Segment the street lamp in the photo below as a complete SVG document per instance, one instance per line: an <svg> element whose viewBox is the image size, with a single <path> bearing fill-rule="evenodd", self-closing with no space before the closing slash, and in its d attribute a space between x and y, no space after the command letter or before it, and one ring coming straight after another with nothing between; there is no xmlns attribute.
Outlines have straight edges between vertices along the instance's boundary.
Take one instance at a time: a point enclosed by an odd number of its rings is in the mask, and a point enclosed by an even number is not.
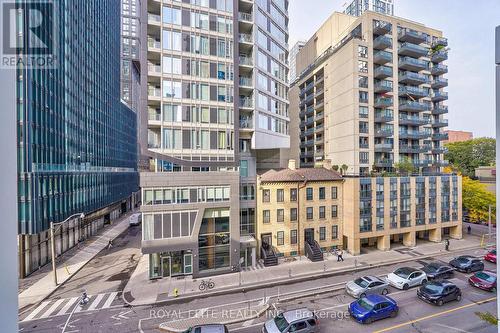
<svg viewBox="0 0 500 333"><path fill-rule="evenodd" d="M82 212L83 213L77 213L70 216L68 218L61 222L53 223L55 222L50 222L50 233L51 245L52 267L53 273L55 286L57 286L58 285L55 259L56 256L55 245L54 235L57 230L55 230L55 226L57 229L59 228L65 223L71 219L77 217L81 218L82 220L85 216L86 215Z"/></svg>

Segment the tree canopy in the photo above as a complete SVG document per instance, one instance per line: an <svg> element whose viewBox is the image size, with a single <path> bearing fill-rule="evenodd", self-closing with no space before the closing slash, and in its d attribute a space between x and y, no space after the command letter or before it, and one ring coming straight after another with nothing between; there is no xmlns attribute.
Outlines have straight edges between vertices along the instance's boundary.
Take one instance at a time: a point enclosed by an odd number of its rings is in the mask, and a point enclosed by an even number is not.
<svg viewBox="0 0 500 333"><path fill-rule="evenodd" d="M445 145L448 151L445 155L445 158L450 161L454 168L464 175L470 177L474 177L475 169L480 166L487 166L494 165L496 156L495 153L496 140L492 138L478 138L461 142L449 143Z"/></svg>
<svg viewBox="0 0 500 333"><path fill-rule="evenodd" d="M492 208L492 221L495 221L496 198L494 194L487 190L486 185L481 183L477 180L473 180L466 176L462 176L462 203L464 208L468 211L469 217L472 221L481 221L483 222L488 220L488 208L490 204Z"/></svg>

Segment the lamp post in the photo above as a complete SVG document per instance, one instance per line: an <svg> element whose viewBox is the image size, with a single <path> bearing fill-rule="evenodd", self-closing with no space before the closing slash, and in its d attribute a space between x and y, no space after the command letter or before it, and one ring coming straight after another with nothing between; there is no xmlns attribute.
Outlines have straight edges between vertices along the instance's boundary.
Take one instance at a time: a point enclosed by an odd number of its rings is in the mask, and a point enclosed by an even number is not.
<svg viewBox="0 0 500 333"><path fill-rule="evenodd" d="M53 223L55 222L50 222L50 231L51 247L52 267L54 279L54 283L56 287L58 285L55 258L56 258L55 243L54 237L56 230L57 232L56 228L59 228L65 223L71 219L75 217L80 217L78 218L82 219L86 216L85 215L82 211L82 213L77 213L70 216L68 218L61 222Z"/></svg>

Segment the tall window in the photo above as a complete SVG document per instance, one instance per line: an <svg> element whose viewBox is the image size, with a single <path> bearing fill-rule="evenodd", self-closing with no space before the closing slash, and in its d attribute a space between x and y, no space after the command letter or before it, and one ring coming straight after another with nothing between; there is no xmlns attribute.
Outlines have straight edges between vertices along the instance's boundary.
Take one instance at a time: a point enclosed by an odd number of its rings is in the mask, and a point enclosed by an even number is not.
<svg viewBox="0 0 500 333"><path fill-rule="evenodd" d="M284 222L284 209L278 209L277 212L277 222Z"/></svg>
<svg viewBox="0 0 500 333"><path fill-rule="evenodd" d="M320 206L319 209L319 218L324 219L325 217L325 206Z"/></svg>
<svg viewBox="0 0 500 333"><path fill-rule="evenodd" d="M332 205L331 208L331 217L333 218L337 218L338 216L338 206L336 205Z"/></svg>
<svg viewBox="0 0 500 333"><path fill-rule="evenodd" d="M297 230L291 230L290 233L290 242L293 246L293 244L297 244Z"/></svg>
<svg viewBox="0 0 500 333"><path fill-rule="evenodd" d="M284 245L284 231L278 231L277 234L277 244L278 246L283 245Z"/></svg>
<svg viewBox="0 0 500 333"><path fill-rule="evenodd" d="M368 48L365 46L359 45L358 48L358 56L361 58L367 58L368 56Z"/></svg>
<svg viewBox="0 0 500 333"><path fill-rule="evenodd" d="M268 189L264 189L263 192L263 202L270 202L270 190Z"/></svg>
<svg viewBox="0 0 500 333"><path fill-rule="evenodd" d="M319 190L319 198L320 200L324 200L326 195L325 194L325 187L320 187Z"/></svg>
<svg viewBox="0 0 500 333"><path fill-rule="evenodd" d="M332 239L338 239L338 227L337 225L333 225L332 228Z"/></svg>
<svg viewBox="0 0 500 333"><path fill-rule="evenodd" d="M284 200L284 190L282 189L277 189L277 202L283 202Z"/></svg>
<svg viewBox="0 0 500 333"><path fill-rule="evenodd" d="M320 241L324 241L326 238L326 227L320 227L319 231L320 233L320 237L319 235Z"/></svg>
<svg viewBox="0 0 500 333"><path fill-rule="evenodd" d="M263 210L263 223L270 223L270 210Z"/></svg>
<svg viewBox="0 0 500 333"><path fill-rule="evenodd" d="M297 201L297 189L290 189L290 201Z"/></svg>
<svg viewBox="0 0 500 333"><path fill-rule="evenodd" d="M297 221L297 208L291 208L290 211L290 221Z"/></svg>
<svg viewBox="0 0 500 333"><path fill-rule="evenodd" d="M307 207L306 210L307 219L310 220L314 219L313 218L313 207Z"/></svg>
<svg viewBox="0 0 500 333"><path fill-rule="evenodd" d="M309 200L307 201L313 200L313 188L309 187L307 188L306 189L306 200Z"/></svg>
<svg viewBox="0 0 500 333"><path fill-rule="evenodd" d="M248 177L248 161L244 160L241 160L240 163L240 176L243 177Z"/></svg>
<svg viewBox="0 0 500 333"><path fill-rule="evenodd" d="M333 186L332 188L331 186L331 199L337 199L338 191L338 190L337 186Z"/></svg>

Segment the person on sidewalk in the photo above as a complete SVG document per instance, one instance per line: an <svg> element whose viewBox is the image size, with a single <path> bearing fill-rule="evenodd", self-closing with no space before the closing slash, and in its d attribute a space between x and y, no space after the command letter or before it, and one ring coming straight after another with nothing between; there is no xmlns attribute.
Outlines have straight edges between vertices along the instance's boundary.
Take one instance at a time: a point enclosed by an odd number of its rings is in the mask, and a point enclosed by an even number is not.
<svg viewBox="0 0 500 333"><path fill-rule="evenodd" d="M445 250L448 251L449 251L449 246L450 244L449 239L446 239L445 242Z"/></svg>
<svg viewBox="0 0 500 333"><path fill-rule="evenodd" d="M472 229L470 225L468 225L467 228L467 232L470 236L471 232L471 228Z"/></svg>
<svg viewBox="0 0 500 333"><path fill-rule="evenodd" d="M110 249L113 247L113 244L111 239L110 238L108 244L107 248Z"/></svg>
<svg viewBox="0 0 500 333"><path fill-rule="evenodd" d="M343 252L341 248L340 247L337 251L337 260L338 262L341 261L343 262L344 261L343 256Z"/></svg>

